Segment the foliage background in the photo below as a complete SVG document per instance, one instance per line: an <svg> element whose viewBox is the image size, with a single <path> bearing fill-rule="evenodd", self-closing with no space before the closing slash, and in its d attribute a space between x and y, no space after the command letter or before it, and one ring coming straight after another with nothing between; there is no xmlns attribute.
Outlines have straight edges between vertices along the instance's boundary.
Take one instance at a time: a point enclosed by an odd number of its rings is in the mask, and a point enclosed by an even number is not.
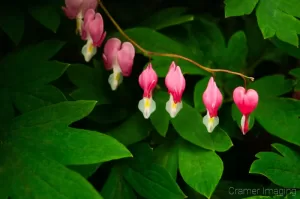
<svg viewBox="0 0 300 199"><path fill-rule="evenodd" d="M85 63L80 51L84 43L75 33L75 22L67 19L62 12L63 1L5 1L1 6L0 31L1 78L0 83L0 198L94 198L117 199L144 198L148 199L213 198L272 198L297 198L300 194L289 194L288 190L300 188L299 147L300 143L299 128L300 105L299 98L300 86L299 81L300 75L299 62L300 54L298 36L300 32L300 1L262 0L201 0L103 1L117 21L135 41L148 50L180 54L188 57L206 66L237 71L256 78L255 82L249 84L249 88L255 88L261 97L258 107L251 117L251 131L243 137L238 127L241 116L232 101L232 90L244 82L239 77L218 73L216 79L225 99L219 113L221 125L210 135L206 131L201 119L206 110L202 103L202 94L209 78L209 74L182 60L175 60L186 75L187 87L184 96L184 107L176 118L170 119L164 108L168 96L164 87L164 78L172 59L153 56L152 65L161 78L159 84L161 88L154 93L158 108L149 120L145 120L136 107L143 94L136 79L149 59L139 54L136 55L132 77L126 79L116 92L111 92L107 80L109 74L103 67L100 48L91 63ZM103 16L108 37L117 36L122 38L99 7ZM259 189L272 188L270 193L252 193L244 189ZM244 191L230 195L230 186ZM286 190L282 194L275 191Z"/></svg>

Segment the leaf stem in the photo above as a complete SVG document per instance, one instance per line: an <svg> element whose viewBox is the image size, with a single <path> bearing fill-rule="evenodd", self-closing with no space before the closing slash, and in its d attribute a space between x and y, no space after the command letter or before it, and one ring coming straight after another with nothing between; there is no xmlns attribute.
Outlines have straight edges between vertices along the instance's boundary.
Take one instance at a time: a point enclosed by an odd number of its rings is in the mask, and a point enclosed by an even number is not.
<svg viewBox="0 0 300 199"><path fill-rule="evenodd" d="M152 52L145 49L138 44L126 34L123 30L114 19L106 8L102 2L102 0L98 0L100 6L105 13L120 33L123 36L137 48L146 56L148 56L150 57L151 55L158 56L176 58L181 59L189 62L206 71L213 74L216 72L222 72L240 76L241 77L243 78L246 83L246 79L251 79L249 80L254 81L254 77L250 77L245 75L241 73L236 72L224 69L214 69L206 67L188 58L181 55L176 54L166 53Z"/></svg>

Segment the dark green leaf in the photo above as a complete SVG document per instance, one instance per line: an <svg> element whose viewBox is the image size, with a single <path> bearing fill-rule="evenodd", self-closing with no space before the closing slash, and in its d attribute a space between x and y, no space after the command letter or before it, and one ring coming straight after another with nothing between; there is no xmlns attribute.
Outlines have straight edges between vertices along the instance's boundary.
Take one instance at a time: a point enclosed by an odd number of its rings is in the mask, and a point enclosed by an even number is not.
<svg viewBox="0 0 300 199"><path fill-rule="evenodd" d="M132 189L124 179L123 180L122 172L121 168L117 167L113 167L111 172L108 178L101 191L102 196L106 199L136 199L136 196L133 190Z"/></svg>
<svg viewBox="0 0 300 199"><path fill-rule="evenodd" d="M289 71L290 76L291 75L299 79L300 79L300 68L296 68Z"/></svg>
<svg viewBox="0 0 300 199"><path fill-rule="evenodd" d="M176 180L177 176L178 162L178 148L175 143L168 143L164 144L159 146L160 147L155 148L153 152L154 160L155 163L162 166L163 167L170 173L174 180Z"/></svg>
<svg viewBox="0 0 300 199"><path fill-rule="evenodd" d="M263 175L267 177L274 183L280 186L291 188L300 188L300 170L299 166L300 160L300 155L286 146L279 144L273 144L272 147L278 151L280 155L274 152L261 152L255 155L259 159L255 161L252 165L250 169L250 173L254 173ZM270 164L271 162L276 164Z"/></svg>
<svg viewBox="0 0 300 199"><path fill-rule="evenodd" d="M261 59L264 53L266 53L266 51L264 51L267 45L267 41L265 40L264 39L260 30L258 26L257 21L255 17L246 17L244 18L245 26L245 32L247 40L248 48L248 57L251 62L255 64L258 63L259 59Z"/></svg>
<svg viewBox="0 0 300 199"><path fill-rule="evenodd" d="M277 47L281 50L296 58L300 59L300 48L297 47L285 42L280 40L276 38L272 38L274 39L271 39L271 42Z"/></svg>
<svg viewBox="0 0 300 199"><path fill-rule="evenodd" d="M144 166L137 169L132 167L127 169L125 174L125 178L129 183L135 190L137 192L142 196L148 199L163 199L167 198L178 199L184 199L185 196L167 170L160 166L155 164L148 165L142 165Z"/></svg>
<svg viewBox="0 0 300 199"><path fill-rule="evenodd" d="M67 71L68 76L73 83L79 88L70 94L74 99L81 100L97 100L98 104L109 104L110 102L107 93L107 89L109 85L107 81L107 77L104 76L103 71L100 67L94 68L92 68L86 65L80 64L73 64L75 65L71 65Z"/></svg>
<svg viewBox="0 0 300 199"><path fill-rule="evenodd" d="M293 143L300 146L300 137L297 135L299 134L300 122L299 118L300 114L300 102L295 100L282 98L267 98L265 99L261 99L256 110L254 114L256 119L262 126L265 130L271 134L289 142Z"/></svg>
<svg viewBox="0 0 300 199"><path fill-rule="evenodd" d="M181 175L186 183L198 192L203 195L210 199L216 187L220 180L223 172L223 163L221 159L215 152L203 149L186 142L182 142L179 149L179 168Z"/></svg>
<svg viewBox="0 0 300 199"><path fill-rule="evenodd" d="M1 125L8 124L10 121L14 116L14 109L8 89L4 88L0 88L0 123Z"/></svg>
<svg viewBox="0 0 300 199"><path fill-rule="evenodd" d="M0 81L0 96L8 95L10 98L5 97L7 103L3 106L11 106L13 101L16 107L22 112L26 112L51 104L60 102L66 100L62 93L56 88L47 84L59 78L67 68L68 64L61 63L54 61L47 61L56 53L61 49L64 43L57 41L46 41L36 45L30 46L16 53L7 55L0 63L1 76ZM11 115L12 108L7 108L7 114Z"/></svg>
<svg viewBox="0 0 300 199"><path fill-rule="evenodd" d="M24 92L25 91L16 91L12 93L11 94L11 98L18 109L24 111L22 112L26 112L37 109L41 107L46 106L50 104L54 104L59 102L66 101L65 97L61 91L55 87L51 85L41 85L43 86L33 88L33 89L27 88L29 89Z"/></svg>
<svg viewBox="0 0 300 199"><path fill-rule="evenodd" d="M149 134L151 129L151 125L147 119L146 121L140 112L137 112L129 118L120 125L113 129L112 131L108 132L108 136L109 135L115 138L123 144L127 146L133 144L142 140L146 138Z"/></svg>
<svg viewBox="0 0 300 199"><path fill-rule="evenodd" d="M85 178L87 179L88 178L91 176L92 176L92 174L96 172L96 170L100 167L102 163L97 163L95 164L78 165L69 165L68 168L80 174Z"/></svg>
<svg viewBox="0 0 300 199"><path fill-rule="evenodd" d="M60 22L60 18L59 14L53 5L42 5L40 6L33 6L29 8L29 12L32 16L34 18L47 28L56 33L57 29L59 26Z"/></svg>
<svg viewBox="0 0 300 199"><path fill-rule="evenodd" d="M210 78L211 77L206 77L197 82L197 83L194 90L194 106L197 111L201 112L205 112L206 110L205 106L204 105L202 97L205 90L207 86L208 82Z"/></svg>
<svg viewBox="0 0 300 199"><path fill-rule="evenodd" d="M258 92L259 96L259 97L278 96L282 95L292 90L294 84L292 80L288 79L284 79L286 78L282 75L273 75L269 76L266 76L259 79L249 85L250 88L254 89Z"/></svg>
<svg viewBox="0 0 300 199"><path fill-rule="evenodd" d="M169 125L170 117L168 113L165 108L166 106L167 101L169 100L169 96L167 92L159 91L155 93L153 97L155 102L156 102L156 110L151 114L150 118L151 122L159 134L165 137L167 133Z"/></svg>
<svg viewBox="0 0 300 199"><path fill-rule="evenodd" d="M241 71L246 65L246 60L248 52L248 49L246 36L244 32L242 31L238 31L232 35L228 43L228 45L224 53L223 52L223 57L221 62L222 64L222 68L224 68L238 72L242 72Z"/></svg>
<svg viewBox="0 0 300 199"><path fill-rule="evenodd" d="M212 133L208 133L206 128L202 122L202 117L197 111L197 110L185 103L183 103L183 108L176 117L171 120L172 124L181 137L190 142L206 149L214 150L219 151L227 151L233 145L230 138L225 131L218 127Z"/></svg>
<svg viewBox="0 0 300 199"><path fill-rule="evenodd" d="M17 7L19 6L13 5L7 6L7 3L3 4L2 4L0 8L1 16L3 17L0 17L0 26L4 32L8 35L13 42L17 45L19 44L23 36L24 30L24 14L20 8Z"/></svg>
<svg viewBox="0 0 300 199"><path fill-rule="evenodd" d="M202 60L203 65L212 65L212 63L219 63L219 62L223 56L226 47L225 44L225 40L223 35L221 31L218 26L214 23L205 19L201 18L197 18L197 20L185 25L186 28L188 32L188 38L189 42L185 45L191 46L192 50L196 53L200 51L201 52L203 52L205 59Z"/></svg>
<svg viewBox="0 0 300 199"><path fill-rule="evenodd" d="M151 29L147 28L132 28L134 29L129 29L125 31L126 33L144 48L151 51L163 53L174 53L191 59L197 62L201 63L204 54L200 53L194 54L191 49L184 45L173 40L166 36ZM152 65L159 77L165 77L169 69L171 62L176 60L173 58L152 55L150 56L154 59L152 61ZM183 73L187 74L202 75L207 75L208 73L191 63L184 60L178 59L175 63L180 66ZM136 51L140 52L137 48Z"/></svg>
<svg viewBox="0 0 300 199"><path fill-rule="evenodd" d="M33 153L14 148L13 148L10 161L6 162L6 167L10 167L13 171L11 175L13 182L13 186L10 194L12 198L20 198L29 199L36 198L51 199L55 198L59 199L70 198L81 198L102 199L102 198L88 181L78 174L77 173L67 169L63 166L52 160L47 158L41 154L37 153ZM0 179L3 181L7 179Z"/></svg>
<svg viewBox="0 0 300 199"><path fill-rule="evenodd" d="M300 34L300 21L295 17L300 17L299 11L296 10L300 8L300 2L297 0L284 1L278 0L270 0L266 1L260 1L257 8L256 13L258 24L260 28L265 39L274 37L275 35L279 39L292 45L298 47L299 43L298 38L298 34Z"/></svg>
<svg viewBox="0 0 300 199"><path fill-rule="evenodd" d="M168 8L160 11L151 16L141 23L142 26L144 26L157 30L172 26L181 24L187 22L192 21L194 18L194 16L185 14L185 13L187 9L182 7L171 7L173 8Z"/></svg>
<svg viewBox="0 0 300 199"><path fill-rule="evenodd" d="M259 0L241 0L243 1L237 0L225 0L225 17L238 16L251 14Z"/></svg>
<svg viewBox="0 0 300 199"><path fill-rule="evenodd" d="M0 134L1 137L0 150L1 155L0 160L0 182L6 181L5 189L9 190L9 195L14 198L45 198L72 198L76 197L85 198L101 198L89 183L76 173L66 169L62 164L67 165L73 165L92 164L132 156L126 147L107 135L96 132L67 127L72 123L88 115L92 110L97 102L93 101L77 101L75 102L63 102L56 104L43 107L26 113L13 119L9 124L9 128L2 128Z"/></svg>
<svg viewBox="0 0 300 199"><path fill-rule="evenodd" d="M149 199L179 198L183 199L185 196L168 171L163 167L153 162L153 151L148 144L144 143L139 143L131 146L131 151L134 157L134 159L130 162L129 167L125 170L124 177L140 196Z"/></svg>
<svg viewBox="0 0 300 199"><path fill-rule="evenodd" d="M113 159L117 159L125 157L130 157L131 155L127 149L113 138L107 135L92 131L77 129L68 127L69 124L84 117L91 112L95 105L95 101L78 101L74 102L63 102L41 108L23 115L14 119L11 127L12 131L11 134L15 135L13 142L20 147L35 151L33 150L43 151L43 153L52 158L65 165L86 164L90 164L108 161Z"/></svg>

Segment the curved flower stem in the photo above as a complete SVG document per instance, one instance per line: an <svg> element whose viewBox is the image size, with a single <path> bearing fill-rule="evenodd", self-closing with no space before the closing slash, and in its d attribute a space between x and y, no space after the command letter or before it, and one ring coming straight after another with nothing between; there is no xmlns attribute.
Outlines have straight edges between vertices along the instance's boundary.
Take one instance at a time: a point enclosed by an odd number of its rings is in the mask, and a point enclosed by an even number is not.
<svg viewBox="0 0 300 199"><path fill-rule="evenodd" d="M222 72L240 76L241 77L243 78L246 83L246 79L251 79L249 80L254 81L254 77L250 77L245 75L241 73L236 72L224 69L212 69L204 66L188 58L181 55L166 53L152 52L145 49L138 44L126 34L123 30L114 19L104 5L103 6L102 0L98 0L100 6L111 21L119 32L130 42L137 48L146 56L152 56L150 55L159 56L168 57L181 59L189 62L208 72L213 74L216 72Z"/></svg>

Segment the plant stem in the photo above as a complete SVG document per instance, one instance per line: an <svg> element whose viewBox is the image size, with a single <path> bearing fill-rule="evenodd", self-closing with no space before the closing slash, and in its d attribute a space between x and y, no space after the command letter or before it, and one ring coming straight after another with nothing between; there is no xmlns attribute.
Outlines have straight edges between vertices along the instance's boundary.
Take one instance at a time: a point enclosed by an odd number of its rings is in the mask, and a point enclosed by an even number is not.
<svg viewBox="0 0 300 199"><path fill-rule="evenodd" d="M254 77L250 77L245 75L241 73L236 72L224 69L212 69L204 66L188 58L181 55L166 53L152 52L145 49L138 44L126 34L123 30L114 19L106 8L102 2L102 0L98 0L100 6L105 13L120 33L122 35L137 48L145 55L150 57L151 55L158 56L176 58L181 59L189 62L208 72L213 74L216 72L222 72L240 76L241 77L243 78L246 83L246 79L251 79L249 80L254 81Z"/></svg>

